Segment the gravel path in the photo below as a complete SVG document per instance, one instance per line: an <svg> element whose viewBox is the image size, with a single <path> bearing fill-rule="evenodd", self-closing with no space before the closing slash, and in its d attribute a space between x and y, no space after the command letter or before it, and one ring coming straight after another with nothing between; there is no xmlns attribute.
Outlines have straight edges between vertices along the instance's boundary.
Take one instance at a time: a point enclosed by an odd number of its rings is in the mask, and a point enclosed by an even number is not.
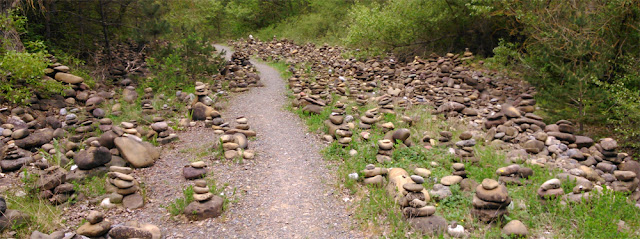
<svg viewBox="0 0 640 239"><path fill-rule="evenodd" d="M258 238L350 238L363 237L360 233L354 231L351 219L337 187L327 184L331 182L336 182L334 174L327 169L327 162L322 159L319 152L321 143L315 135L309 134L300 118L283 108L287 103L285 83L276 70L264 64L252 61L260 73L261 79L265 87L253 88L247 93L231 98L228 108L223 115L229 117L244 115L249 120L249 124L257 133L257 139L250 143L250 148L256 149L258 154L252 165L239 175L245 180L241 189L247 193L230 210L226 230L232 232L223 237ZM226 174L224 167L218 167L214 170L221 176ZM231 52L227 47L215 46L219 49L226 49L228 58Z"/></svg>
<svg viewBox="0 0 640 239"><path fill-rule="evenodd" d="M249 148L257 151L255 159L242 162L212 160L210 149L217 138L212 129L204 128L201 121L198 126L177 133L181 141L163 146L162 155L152 167L135 170L133 174L144 186L148 201L142 209L128 210L121 207L106 212L106 218L116 224L134 220L144 223L149 223L159 226L166 238L364 238L364 234L357 231L343 198L343 193L330 183L337 182L335 174L328 169L330 163L322 159L319 152L321 143L315 135L309 133L299 117L283 109L287 102L285 83L276 70L264 64L254 62L266 87L253 88L248 92L232 96L227 105L227 109L221 112L226 122L232 122L238 115L247 117L250 127L257 132L257 137L249 142ZM182 190L192 183L182 177L182 167L199 157L205 161L213 172L213 176L230 202L228 208L221 217L194 222L188 221L183 215L171 216L166 206L183 196ZM105 211L85 201L72 206L64 213L68 225L78 225L88 211L93 209ZM232 52L225 48L229 59Z"/></svg>

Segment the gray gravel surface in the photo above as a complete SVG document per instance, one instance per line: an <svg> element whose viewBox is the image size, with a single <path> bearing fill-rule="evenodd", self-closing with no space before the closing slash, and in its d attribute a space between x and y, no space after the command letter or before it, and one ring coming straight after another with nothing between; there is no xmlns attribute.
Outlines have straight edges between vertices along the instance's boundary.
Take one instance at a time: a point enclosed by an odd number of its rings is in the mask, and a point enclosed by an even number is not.
<svg viewBox="0 0 640 239"><path fill-rule="evenodd" d="M250 127L257 132L257 137L250 141L249 148L257 151L255 159L239 162L214 160L210 154L201 152L210 149L217 138L212 129L204 128L201 121L197 126L178 133L180 141L162 147L162 156L152 167L135 170L133 174L144 185L148 201L142 209L129 210L119 207L105 212L106 218L116 224L133 220L156 225L162 230L166 238L362 238L367 236L357 230L348 210L349 205L341 199L347 197L333 183L337 182L335 174L328 169L330 163L322 159L319 152L321 143L315 135L308 133L301 119L283 108L287 103L285 83L276 70L262 63L253 62L259 70L264 87L254 88L247 92L230 97L227 109L221 112L226 122L232 122L238 115L247 117ZM230 202L228 208L221 217L193 222L189 221L183 216L171 216L165 207L183 195L182 190L192 183L184 179L181 168L199 155L203 158L213 172L213 176ZM85 200L67 209L64 214L68 225L77 225L90 209L104 210ZM226 48L228 58L232 51Z"/></svg>

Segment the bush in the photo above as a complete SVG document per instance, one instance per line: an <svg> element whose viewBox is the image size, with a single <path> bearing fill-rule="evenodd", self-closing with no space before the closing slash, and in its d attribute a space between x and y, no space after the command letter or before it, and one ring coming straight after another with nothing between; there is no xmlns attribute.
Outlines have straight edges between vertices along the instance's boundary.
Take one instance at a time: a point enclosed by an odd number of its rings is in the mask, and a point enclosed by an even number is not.
<svg viewBox="0 0 640 239"><path fill-rule="evenodd" d="M34 92L41 93L43 97L61 93L65 87L62 83L52 80L43 79L44 69L48 66L48 62L43 52L33 53L9 51L0 57L0 97L7 101L14 103L23 103L32 96Z"/></svg>

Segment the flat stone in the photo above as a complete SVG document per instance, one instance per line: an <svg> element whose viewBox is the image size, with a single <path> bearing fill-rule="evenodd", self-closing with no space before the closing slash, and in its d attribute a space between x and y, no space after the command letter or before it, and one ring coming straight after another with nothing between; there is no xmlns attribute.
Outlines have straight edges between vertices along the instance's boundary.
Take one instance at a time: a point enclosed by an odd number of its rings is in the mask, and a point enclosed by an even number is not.
<svg viewBox="0 0 640 239"><path fill-rule="evenodd" d="M451 175L443 177L440 181L441 183L442 184L446 186L450 186L458 183L464 179L460 176L456 175Z"/></svg>
<svg viewBox="0 0 640 239"><path fill-rule="evenodd" d="M482 182L482 187L487 190L492 190L498 187L499 185L499 184L496 180L485 178Z"/></svg>
<svg viewBox="0 0 640 239"><path fill-rule="evenodd" d="M636 178L637 174L631 171L624 171L616 170L615 172L614 170L614 175L618 181L632 181Z"/></svg>
<svg viewBox="0 0 640 239"><path fill-rule="evenodd" d="M198 193L194 193L193 196L194 200L200 202L206 201L212 198L213 196L214 195L209 192L207 190L207 192L202 194Z"/></svg>
<svg viewBox="0 0 640 239"><path fill-rule="evenodd" d="M500 185L496 188L492 190L485 190L481 183L481 185L476 186L476 194L479 199L490 202L503 203L510 199L509 198L507 189L504 185Z"/></svg>
<svg viewBox="0 0 640 239"><path fill-rule="evenodd" d="M411 175L410 178L417 184L422 184L426 181L425 180L422 176L416 175Z"/></svg>
<svg viewBox="0 0 640 239"><path fill-rule="evenodd" d="M410 192L420 192L425 189L424 188L421 184L413 183L407 183L403 185L403 187L404 189Z"/></svg>
<svg viewBox="0 0 640 239"><path fill-rule="evenodd" d="M462 163L454 163L452 166L452 168L456 171L460 171L465 170L465 165Z"/></svg>
<svg viewBox="0 0 640 239"><path fill-rule="evenodd" d="M140 238L149 239L153 238L153 236L151 232L141 228L132 227L128 226L119 226L112 228L109 232L109 236L112 238L117 238L115 239L124 238Z"/></svg>
<svg viewBox="0 0 640 239"><path fill-rule="evenodd" d="M130 209L135 209L140 208L144 206L144 201L143 197L139 194L138 193L134 193L126 196L123 199L123 206Z"/></svg>
<svg viewBox="0 0 640 239"><path fill-rule="evenodd" d="M110 166L109 169L109 171L114 172L116 172L124 174L131 174L133 171L133 169L129 167L114 166Z"/></svg>
<svg viewBox="0 0 640 239"><path fill-rule="evenodd" d="M431 171L427 169L423 168L415 168L414 171L415 174L423 177L426 178L430 177L431 173Z"/></svg>
<svg viewBox="0 0 640 239"><path fill-rule="evenodd" d="M205 162L201 161L196 161L198 162L194 162L190 164L192 167L197 168L204 168L206 166Z"/></svg>
<svg viewBox="0 0 640 239"><path fill-rule="evenodd" d="M197 168L190 166L187 166L183 167L183 175L185 178L186 179L190 180L194 179L203 178L207 173L208 172L207 169L203 168Z"/></svg>
<svg viewBox="0 0 640 239"><path fill-rule="evenodd" d="M403 209L403 213L407 218L416 217L427 217L432 215L436 213L436 208L433 206L424 206L419 208L411 207L406 207Z"/></svg>

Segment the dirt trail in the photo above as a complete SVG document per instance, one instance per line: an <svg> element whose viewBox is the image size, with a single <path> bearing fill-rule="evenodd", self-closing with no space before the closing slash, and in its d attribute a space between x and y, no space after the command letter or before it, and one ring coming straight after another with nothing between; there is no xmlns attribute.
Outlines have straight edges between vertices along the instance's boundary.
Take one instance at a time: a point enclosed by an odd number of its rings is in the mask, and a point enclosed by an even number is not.
<svg viewBox="0 0 640 239"><path fill-rule="evenodd" d="M216 137L212 130L199 126L178 133L180 141L163 147L163 154L153 167L135 170L133 174L144 184L148 201L144 208L135 210L118 209L107 211L107 218L116 224L132 220L157 225L167 238L364 238L363 233L357 232L339 192L330 182L336 182L334 174L327 167L329 163L322 159L319 152L321 142L313 135L307 133L301 119L283 108L287 101L285 83L276 70L262 63L253 62L259 71L264 87L253 88L248 92L231 97L227 109L221 112L226 122L233 122L234 118L242 115L248 118L250 127L258 133L256 139L250 141L249 147L257 152L255 159L240 163L228 161L212 161L209 150ZM221 217L197 222L188 222L179 216L173 218L164 207L182 196L182 190L192 183L182 177L182 167L198 156L202 157L213 171L214 177L232 202ZM83 212L96 207L92 205L82 204L74 208ZM81 213L67 219L78 222L81 218ZM232 52L226 47L215 46L226 51L228 59Z"/></svg>
<svg viewBox="0 0 640 239"><path fill-rule="evenodd" d="M232 98L229 103L229 108L222 114L228 117L244 115L249 119L249 124L257 133L257 139L249 145L258 151L258 155L252 165L241 173L246 181L243 189L246 193L239 202L228 213L231 219L228 223L228 230L237 232L228 236L267 238L352 238L361 236L352 229L352 222L336 188L328 183L335 182L334 174L327 169L327 163L321 157L319 151L321 143L314 135L309 134L300 118L283 108L287 102L285 82L274 68L252 60L260 74L264 87L252 88L249 92ZM231 52L228 48L220 46L215 47L226 50L228 58ZM217 168L220 174L225 174Z"/></svg>

